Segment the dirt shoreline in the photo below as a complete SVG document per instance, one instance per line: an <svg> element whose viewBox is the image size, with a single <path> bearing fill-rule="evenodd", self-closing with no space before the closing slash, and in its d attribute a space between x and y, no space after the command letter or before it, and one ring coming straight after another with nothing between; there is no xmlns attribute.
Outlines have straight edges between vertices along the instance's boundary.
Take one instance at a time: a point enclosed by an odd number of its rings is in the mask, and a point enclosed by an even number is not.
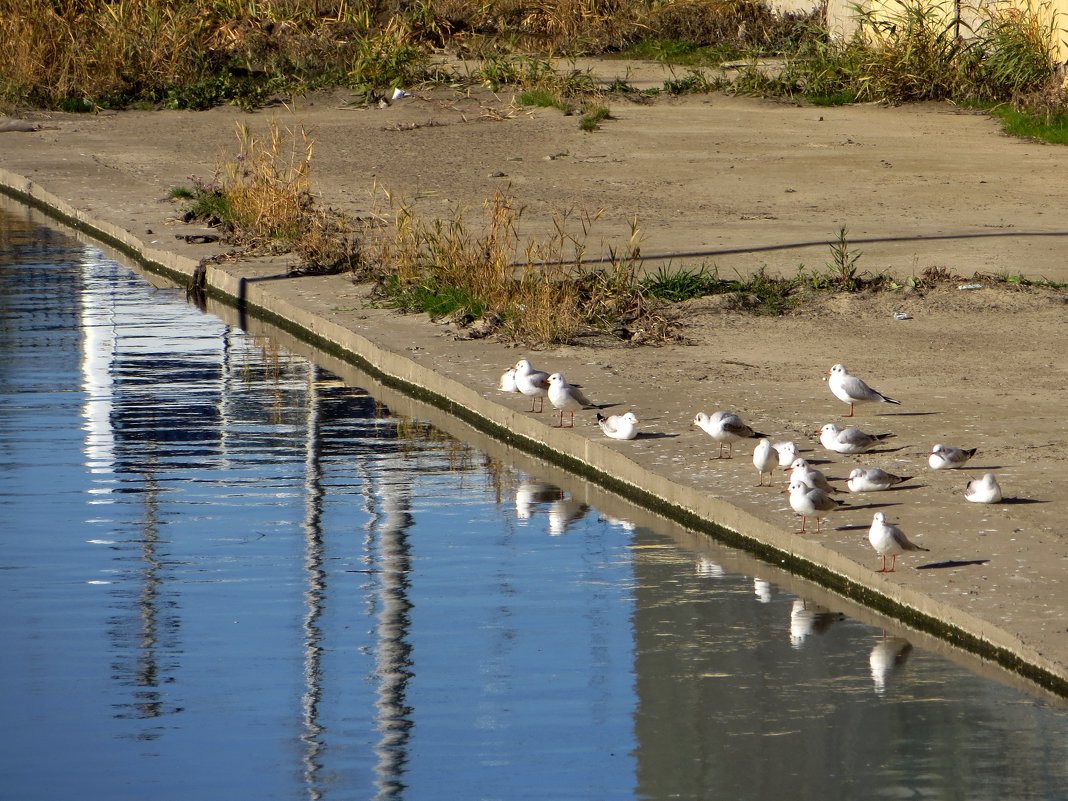
<svg viewBox="0 0 1068 801"><path fill-rule="evenodd" d="M229 266L214 279L247 299L266 298L321 338L358 337L402 381L431 382L452 404L564 459L576 459L772 547L1014 654L1043 671L1062 695L1068 687L1066 488L1068 371L1068 305L1063 291L996 285L965 291L950 284L930 291L829 297L779 319L730 312L713 299L686 304L679 322L689 342L653 347L568 346L531 354L493 340L465 340L448 327L367 307L361 290L340 277L255 281L285 271L286 259ZM417 97L385 109L354 109L335 93L248 115L226 108L204 113L134 112L92 117L54 116L38 132L0 133L0 182L103 230L153 260L182 271L221 248L174 238L196 230L175 223L166 191L195 174L207 177L236 146L235 123L265 126L268 119L305 126L316 142L313 181L324 202L354 213L367 212L371 179L419 202L427 214L478 206L504 181L527 210L524 221L534 232L562 208L604 208L605 240L617 243L635 214L646 236L642 252L677 264L714 262L723 274L765 267L792 275L802 257L810 269L827 261L827 243L842 224L863 253L861 268L910 275L936 265L968 277L978 270L1068 281L1068 190L1052 176L1068 174L1068 150L1006 139L991 120L944 107L815 109L726 97L663 100L651 105L612 104L613 120L591 135L557 111L515 111L489 94L464 98ZM835 479L862 462L916 477L904 491L846 497L852 508L834 514L822 534L798 538L784 495L756 485L749 442L731 460L711 461L712 441L687 427L695 412L730 407L776 439L792 438ZM574 432L552 429L550 415L528 415L524 403L492 389L500 372L522 355L562 372L615 412L633 408L643 420L643 437L631 442L608 441L585 415ZM857 426L895 432L892 445L866 457L842 457L825 452L810 433L824 422L841 423L846 407L830 395L819 373L840 361L903 403L900 407L858 408ZM904 556L896 573L882 576L864 533L878 508L932 553ZM936 441L981 449L966 471L930 471L925 456ZM998 474L1010 502L988 506L965 502L963 484L989 470Z"/></svg>

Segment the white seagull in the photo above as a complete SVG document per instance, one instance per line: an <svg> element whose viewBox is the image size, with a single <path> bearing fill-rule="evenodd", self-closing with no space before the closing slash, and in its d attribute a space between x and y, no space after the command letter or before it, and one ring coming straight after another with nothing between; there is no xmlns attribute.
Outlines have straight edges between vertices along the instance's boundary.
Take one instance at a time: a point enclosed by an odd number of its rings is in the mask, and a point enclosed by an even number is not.
<svg viewBox="0 0 1068 801"><path fill-rule="evenodd" d="M865 402L877 402L895 404L899 405L899 402L868 386L862 379L849 373L846 367L841 364L836 364L825 373L829 388L836 397L850 405L850 410L846 417L853 417L855 404Z"/></svg>
<svg viewBox="0 0 1068 801"><path fill-rule="evenodd" d="M545 372L534 369L528 359L519 359L514 368L514 381L519 392L531 398L531 412L535 412L535 403L538 403L537 413L541 413L543 409L544 399L547 395L549 374Z"/></svg>
<svg viewBox="0 0 1068 801"><path fill-rule="evenodd" d="M878 572L895 572L896 556L905 551L929 551L929 549L913 543L909 540L898 526L887 522L884 512L875 512L869 532L869 542L882 557L882 567ZM888 571L885 563L887 555L892 557L892 562Z"/></svg>
<svg viewBox="0 0 1068 801"><path fill-rule="evenodd" d="M794 441L785 441L787 442L774 443L773 447L777 453L778 457L778 465L781 467L789 467L798 456L798 451Z"/></svg>
<svg viewBox="0 0 1068 801"><path fill-rule="evenodd" d="M845 454L856 454L865 452L883 439L895 436L891 433L871 434L851 426L840 430L833 422L823 425L819 432L820 442L824 447L835 452Z"/></svg>
<svg viewBox="0 0 1068 801"><path fill-rule="evenodd" d="M808 517L814 517L816 521L816 534L820 533L820 520L828 512L841 508L845 503L833 498L825 491L812 487L800 480L791 480L790 486L782 491L789 494L790 507L801 517L801 528L794 533L801 534L806 533L806 522Z"/></svg>
<svg viewBox="0 0 1068 801"><path fill-rule="evenodd" d="M779 457L778 453L767 438L761 438L754 449L753 454L753 461L754 465L759 472L759 482L757 486L763 486L763 478L766 473L769 477L769 486L773 486L773 469L778 465Z"/></svg>
<svg viewBox="0 0 1068 801"><path fill-rule="evenodd" d="M911 480L912 476L900 476L892 474L878 468L868 468L860 467L852 470L847 481L847 486L851 492L861 492L882 491Z"/></svg>
<svg viewBox="0 0 1068 801"><path fill-rule="evenodd" d="M987 504L999 503L1002 499L1002 492L994 473L985 473L981 479L972 480L967 483L965 491L965 497L968 501Z"/></svg>
<svg viewBox="0 0 1068 801"><path fill-rule="evenodd" d="M501 376L498 383L497 389L502 392L509 393L518 393L519 391L515 378L516 368L513 366L504 372Z"/></svg>
<svg viewBox="0 0 1068 801"><path fill-rule="evenodd" d="M977 453L977 448L966 449L940 444L936 444L933 448L928 460L930 467L935 470L944 469L955 469L961 467Z"/></svg>
<svg viewBox="0 0 1068 801"><path fill-rule="evenodd" d="M823 472L812 466L803 457L794 460L790 467L791 472L790 481L799 480L814 488L820 489L829 494L842 492L830 484Z"/></svg>
<svg viewBox="0 0 1068 801"><path fill-rule="evenodd" d="M551 404L559 411L559 421L557 427L563 427L563 413L567 410L570 414L570 427L574 428L574 414L575 410L594 407L592 403L588 400L579 388L569 384L561 373L557 372L548 377L548 385L547 395Z"/></svg>
<svg viewBox="0 0 1068 801"><path fill-rule="evenodd" d="M761 438L765 435L755 431L743 422L738 415L725 411L718 411L710 415L700 412L696 415L691 426L697 426L701 428L714 440L719 443L720 449L717 458L724 459L722 451L724 444L728 445L728 454L725 458L732 458L733 448L733 442L748 438Z"/></svg>
<svg viewBox="0 0 1068 801"><path fill-rule="evenodd" d="M639 421L633 412L628 412L622 415L613 415L606 417L597 412L597 421L603 433L610 438L622 440L631 440L637 437Z"/></svg>

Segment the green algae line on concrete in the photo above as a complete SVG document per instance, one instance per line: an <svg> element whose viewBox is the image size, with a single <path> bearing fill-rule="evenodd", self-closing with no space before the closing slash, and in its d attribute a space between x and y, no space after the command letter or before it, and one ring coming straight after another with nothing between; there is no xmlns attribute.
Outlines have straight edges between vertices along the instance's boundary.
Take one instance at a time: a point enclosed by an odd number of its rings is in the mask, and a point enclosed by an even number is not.
<svg viewBox="0 0 1068 801"><path fill-rule="evenodd" d="M752 553L762 559L1003 666L1060 695L1068 696L1068 678L1049 660L998 626L935 600L920 591L904 587L813 540L802 539L696 487L669 481L619 452L574 430L553 428L483 396L479 391L449 377L446 371L432 369L324 315L321 297L303 297L298 282L276 280L287 277L280 263L207 264L164 249L151 248L128 231L76 209L28 179L0 170L0 180L6 193L126 253L149 271L160 273L182 285L190 286L202 264L206 292L247 314L265 320L354 365L383 383L442 409L498 439L561 466L685 526ZM342 276L319 278L330 297L342 296L352 284Z"/></svg>

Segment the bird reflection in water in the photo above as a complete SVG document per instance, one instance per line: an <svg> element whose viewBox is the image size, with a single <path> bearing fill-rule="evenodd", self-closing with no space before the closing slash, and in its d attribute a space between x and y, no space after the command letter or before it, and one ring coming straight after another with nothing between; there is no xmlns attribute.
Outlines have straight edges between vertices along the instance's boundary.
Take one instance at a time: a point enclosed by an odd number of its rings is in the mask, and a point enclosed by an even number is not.
<svg viewBox="0 0 1068 801"><path fill-rule="evenodd" d="M522 481L517 488L515 497L516 515L519 520L530 520L540 507L546 507L549 524L549 533L554 536L564 534L571 525L584 517L590 508L587 504L578 501L562 488L547 482L532 479Z"/></svg>
<svg viewBox="0 0 1068 801"><path fill-rule="evenodd" d="M563 491L557 486L539 480L526 480L521 482L516 490L515 501L517 519L528 520L533 516L537 506L548 504L563 497Z"/></svg>
<svg viewBox="0 0 1068 801"><path fill-rule="evenodd" d="M869 664L875 692L881 696L885 694L888 683L893 674L904 665L913 647L909 641L899 637L888 637L884 635L873 647L869 657Z"/></svg>
<svg viewBox="0 0 1068 801"><path fill-rule="evenodd" d="M712 578L721 578L726 575L726 571L721 565L707 557L700 557L697 561L695 567L696 573L700 576Z"/></svg>
<svg viewBox="0 0 1068 801"><path fill-rule="evenodd" d="M794 600L791 611L790 624L790 643L796 649L800 649L811 634L824 634L832 624L844 619L844 614L832 611L826 607L799 598Z"/></svg>
<svg viewBox="0 0 1068 801"><path fill-rule="evenodd" d="M770 583L758 577L754 577L753 581L754 587L754 593L757 599L761 603L769 603L772 599L772 589Z"/></svg>

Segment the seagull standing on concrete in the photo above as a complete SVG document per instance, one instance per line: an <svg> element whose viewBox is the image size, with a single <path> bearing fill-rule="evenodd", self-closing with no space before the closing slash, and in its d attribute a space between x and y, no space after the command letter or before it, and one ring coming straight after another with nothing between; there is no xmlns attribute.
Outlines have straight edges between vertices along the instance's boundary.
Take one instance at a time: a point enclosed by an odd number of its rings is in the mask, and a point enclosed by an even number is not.
<svg viewBox="0 0 1068 801"><path fill-rule="evenodd" d="M887 522L883 512L878 512L874 515L872 524L869 530L869 542L882 557L882 567L878 572L895 572L896 556L906 551L929 551L929 549L912 543L898 526ZM885 563L887 555L892 557L892 562L888 571Z"/></svg>
<svg viewBox="0 0 1068 801"><path fill-rule="evenodd" d="M836 397L850 405L850 410L846 417L854 416L855 403L876 402L895 404L901 403L885 395L867 385L862 379L849 373L846 367L841 364L835 364L830 370L825 373L829 388Z"/></svg>

